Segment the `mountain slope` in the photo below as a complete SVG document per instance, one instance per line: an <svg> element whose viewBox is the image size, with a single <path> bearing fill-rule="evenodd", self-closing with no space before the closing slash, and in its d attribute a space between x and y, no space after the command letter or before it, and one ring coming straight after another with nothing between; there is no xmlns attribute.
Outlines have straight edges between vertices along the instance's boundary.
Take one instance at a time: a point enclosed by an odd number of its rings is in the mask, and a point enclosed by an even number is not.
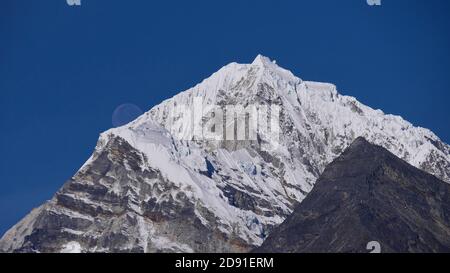
<svg viewBox="0 0 450 273"><path fill-rule="evenodd" d="M101 135L94 153L81 169L53 198L11 229L0 241L0 251L153 251L234 252L247 251L262 244L267 235L290 214L295 206L304 199L327 164L337 157L358 135L384 147L413 165L450 182L450 147L427 129L418 128L398 117L384 114L379 110L374 110L349 97L340 95L332 84L303 81L259 54L251 64L230 63L196 86L165 101L129 124L106 131ZM255 106L258 110L266 106L279 108L279 132L258 130L256 139L233 140L197 137L193 132L212 120L216 110L230 105ZM197 102L203 109L201 116L189 115L187 109L195 108ZM223 130L235 133L239 127L226 123ZM245 119L237 115L236 120Z"/></svg>
<svg viewBox="0 0 450 273"><path fill-rule="evenodd" d="M346 151L326 168L310 193L287 219L271 233L257 252L367 252L366 245L373 240L380 244L382 252L450 252L450 185L408 164L381 147L370 144L362 138L358 138Z"/></svg>

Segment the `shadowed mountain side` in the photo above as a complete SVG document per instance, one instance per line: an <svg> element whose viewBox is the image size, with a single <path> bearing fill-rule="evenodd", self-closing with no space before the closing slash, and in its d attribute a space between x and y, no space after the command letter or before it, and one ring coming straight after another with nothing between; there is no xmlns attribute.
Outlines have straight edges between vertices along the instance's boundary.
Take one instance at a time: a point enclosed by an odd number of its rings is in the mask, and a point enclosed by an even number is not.
<svg viewBox="0 0 450 273"><path fill-rule="evenodd" d="M357 138L341 156L328 165L311 192L286 220L272 232L262 245L254 252L370 252L365 248L369 241L376 241L380 243L382 252L450 252L450 186L434 177L410 165L392 154L382 147L371 144L363 138Z"/></svg>

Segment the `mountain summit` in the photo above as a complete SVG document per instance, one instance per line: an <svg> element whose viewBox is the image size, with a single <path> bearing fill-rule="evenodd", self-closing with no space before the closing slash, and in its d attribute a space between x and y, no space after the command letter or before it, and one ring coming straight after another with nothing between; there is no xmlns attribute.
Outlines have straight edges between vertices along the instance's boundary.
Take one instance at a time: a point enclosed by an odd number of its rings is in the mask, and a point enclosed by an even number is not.
<svg viewBox="0 0 450 273"><path fill-rule="evenodd" d="M367 244L374 241L378 243L382 252L450 252L450 244L450 185L408 164L381 147L371 144L362 138L357 138L345 152L328 166L316 183L314 188L306 198L284 222L271 233L257 252L370 252L366 248Z"/></svg>
<svg viewBox="0 0 450 273"><path fill-rule="evenodd" d="M255 58L253 62L251 63L254 65L259 65L263 66L268 63L271 63L271 60L267 57L264 56L260 54L258 54Z"/></svg>
<svg viewBox="0 0 450 273"><path fill-rule="evenodd" d="M282 222L313 188L315 182L327 165L337 157L359 136L383 147L413 165L450 183L450 147L429 130L416 127L399 117L385 114L360 103L354 98L340 95L333 84L304 81L265 57L259 55L252 64L230 63L195 86L157 105L129 124L102 133L93 154L77 173L58 191L52 199L33 211L6 233L0 241L0 251L35 252L132 252L244 252L261 245L273 228ZM228 137L244 132L245 138L217 138L223 130ZM254 112L258 113L258 128L249 126ZM223 124L222 112L232 117ZM268 108L271 118L259 114ZM235 110L239 107L246 109L242 114Z"/></svg>

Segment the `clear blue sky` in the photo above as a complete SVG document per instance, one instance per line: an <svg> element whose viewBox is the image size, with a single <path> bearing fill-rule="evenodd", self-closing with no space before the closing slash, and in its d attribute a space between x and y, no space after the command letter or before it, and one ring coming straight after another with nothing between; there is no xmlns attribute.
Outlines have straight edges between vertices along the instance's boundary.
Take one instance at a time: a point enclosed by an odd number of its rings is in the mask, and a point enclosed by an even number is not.
<svg viewBox="0 0 450 273"><path fill-rule="evenodd" d="M111 117L115 108L122 103L134 103L145 111L161 101L197 83L229 62L251 62L258 53L271 57L303 79L336 83L341 93L354 96L364 103L389 113L398 114L414 124L429 128L449 144L450 140L449 116L450 56L450 0L382 0L382 7L369 7L365 0L245 1L177 1L121 0L82 0L82 7L69 7L64 0L3 0L0 4L0 164L0 234L5 231L32 209L51 197L58 188L78 170L94 149L99 133L111 127Z"/></svg>

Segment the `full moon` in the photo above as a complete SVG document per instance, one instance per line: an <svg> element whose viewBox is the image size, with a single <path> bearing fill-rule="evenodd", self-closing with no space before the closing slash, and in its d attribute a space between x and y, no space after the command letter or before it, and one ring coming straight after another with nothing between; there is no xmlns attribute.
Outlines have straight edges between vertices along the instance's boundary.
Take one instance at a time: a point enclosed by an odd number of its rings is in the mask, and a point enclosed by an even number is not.
<svg viewBox="0 0 450 273"><path fill-rule="evenodd" d="M143 111L137 106L133 104L129 103L124 103L126 104L119 105L114 111L112 117L112 125L115 127L119 127L129 123L130 122L134 120L138 117L143 114Z"/></svg>

